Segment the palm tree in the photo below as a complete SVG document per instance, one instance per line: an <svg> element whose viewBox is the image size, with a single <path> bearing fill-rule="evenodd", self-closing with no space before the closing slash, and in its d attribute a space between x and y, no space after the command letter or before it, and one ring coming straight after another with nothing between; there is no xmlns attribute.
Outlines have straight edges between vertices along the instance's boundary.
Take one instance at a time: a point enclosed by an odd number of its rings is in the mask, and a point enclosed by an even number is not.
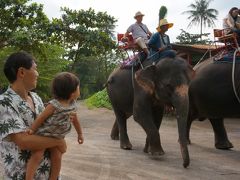
<svg viewBox="0 0 240 180"><path fill-rule="evenodd" d="M190 4L189 7L191 10L183 12L184 14L188 14L191 15L187 18L191 20L191 21L188 26L189 27L193 26L194 25L199 25L200 23L200 33L201 39L203 34L202 29L203 25L205 28L206 26L210 27L214 27L215 25L214 20L217 20L218 11L215 9L208 9L210 2L214 0L195 0L195 3Z"/></svg>

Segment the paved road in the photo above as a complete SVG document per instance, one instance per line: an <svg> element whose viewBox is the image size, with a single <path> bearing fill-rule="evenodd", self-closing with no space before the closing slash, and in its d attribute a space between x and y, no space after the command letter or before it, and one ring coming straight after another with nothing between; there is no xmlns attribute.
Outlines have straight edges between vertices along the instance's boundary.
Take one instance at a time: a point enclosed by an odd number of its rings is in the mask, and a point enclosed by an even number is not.
<svg viewBox="0 0 240 180"><path fill-rule="evenodd" d="M165 117L162 124L160 131L163 149L166 155L156 158L142 152L145 140L145 133L137 123L133 119L129 119L128 124L129 137L133 145L133 150L123 150L119 148L119 141L114 141L110 139L110 133L114 118L113 112L105 109L99 109L89 110L80 103L79 113L85 136L85 143L82 145L78 145L74 129L66 138L68 146L68 150L63 159L62 168L62 179L65 180L184 180L188 179L195 180L223 180L227 179L236 180L240 180L240 121L234 120L227 120L226 124L229 134L229 138L235 147L229 151L218 150L213 147L214 139L212 130L208 121L200 122L194 122L192 127L191 134L193 144L189 148L191 163L189 168L185 169L182 166L182 161L179 146L177 142L178 137L175 118ZM2 171L0 167L0 172Z"/></svg>

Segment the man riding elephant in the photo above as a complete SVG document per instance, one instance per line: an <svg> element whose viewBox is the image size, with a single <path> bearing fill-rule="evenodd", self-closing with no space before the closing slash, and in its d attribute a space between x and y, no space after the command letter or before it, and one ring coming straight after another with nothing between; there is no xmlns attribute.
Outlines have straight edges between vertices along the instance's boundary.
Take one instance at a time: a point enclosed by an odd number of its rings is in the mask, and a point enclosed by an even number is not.
<svg viewBox="0 0 240 180"><path fill-rule="evenodd" d="M136 43L144 52L147 57L149 55L149 51L146 44L148 43L150 36L151 38L152 33L151 33L146 25L142 23L143 18L144 14L143 14L139 11L135 14L134 18L136 19L136 22L128 27L127 31L124 35L123 39L126 39L131 32L132 34L135 45Z"/></svg>
<svg viewBox="0 0 240 180"><path fill-rule="evenodd" d="M167 19L161 19L157 28L157 32L151 37L148 43L148 45L150 49L150 55L151 59L155 62L157 60L167 57L173 58L176 56L176 52L173 50L172 49L169 36L166 34L165 34L168 30L170 28L173 26L173 23L168 23Z"/></svg>

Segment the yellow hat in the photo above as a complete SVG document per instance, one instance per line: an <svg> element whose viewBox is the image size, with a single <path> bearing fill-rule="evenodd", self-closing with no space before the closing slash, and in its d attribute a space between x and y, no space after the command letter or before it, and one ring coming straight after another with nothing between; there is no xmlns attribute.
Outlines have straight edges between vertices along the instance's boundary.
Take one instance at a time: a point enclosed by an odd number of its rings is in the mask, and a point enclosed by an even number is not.
<svg viewBox="0 0 240 180"><path fill-rule="evenodd" d="M137 12L136 13L134 17L136 19L137 16L144 16L144 14L143 14L139 11Z"/></svg>
<svg viewBox="0 0 240 180"><path fill-rule="evenodd" d="M167 19L161 19L157 28L156 28L160 33L161 29L160 27L164 25L167 25L169 29L170 28L173 26L173 23L168 23Z"/></svg>

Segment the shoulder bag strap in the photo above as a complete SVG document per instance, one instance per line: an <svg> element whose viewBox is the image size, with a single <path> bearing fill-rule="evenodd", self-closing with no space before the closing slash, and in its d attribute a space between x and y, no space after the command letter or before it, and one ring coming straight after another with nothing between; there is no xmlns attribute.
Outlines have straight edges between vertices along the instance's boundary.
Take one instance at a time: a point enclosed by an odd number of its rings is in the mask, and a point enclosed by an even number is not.
<svg viewBox="0 0 240 180"><path fill-rule="evenodd" d="M138 24L141 29L148 35L148 34L144 28L139 24Z"/></svg>

